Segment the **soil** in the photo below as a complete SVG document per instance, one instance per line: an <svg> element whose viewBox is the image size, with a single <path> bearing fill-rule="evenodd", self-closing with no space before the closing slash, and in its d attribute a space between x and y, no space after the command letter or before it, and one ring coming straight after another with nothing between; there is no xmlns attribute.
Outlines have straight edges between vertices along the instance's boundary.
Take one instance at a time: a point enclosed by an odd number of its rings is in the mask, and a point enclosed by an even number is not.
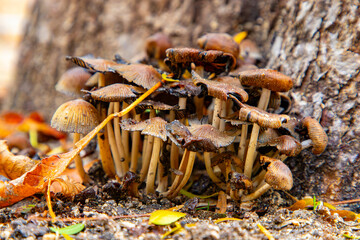
<svg viewBox="0 0 360 240"><path fill-rule="evenodd" d="M54 211L58 221L52 222L47 213L46 201L44 195L37 195L0 210L0 239L52 239L63 238L50 231L49 227L63 227L77 223L85 224L85 229L76 235L71 236L75 239L160 239L163 234L170 230L170 226L158 226L148 223L149 213L161 209L168 209L184 203L184 207L180 211L188 213L185 217L179 220L184 229L167 237L169 239L268 239L258 228L259 223L267 229L275 239L345 239L345 236L360 237L360 223L352 221L345 221L336 214L331 215L328 209L321 204L316 210L306 209L291 211L286 208L295 202L290 195L280 191L270 191L255 201L242 204L229 200L226 214L215 213L217 198L193 200L181 195L171 200L155 195L143 195L139 198L131 197L121 190L121 185L113 180L106 179L100 163L95 163L89 171L93 183L72 199L68 199L59 195L52 198ZM206 178L201 178L201 184L194 184L188 191L201 192L205 195L214 190L208 187L209 183ZM230 217L242 219L241 221L226 221L215 224L214 220L226 217ZM356 203L351 206L342 206L343 209L349 209L355 211L360 208ZM194 223L194 226L188 226L187 223Z"/></svg>

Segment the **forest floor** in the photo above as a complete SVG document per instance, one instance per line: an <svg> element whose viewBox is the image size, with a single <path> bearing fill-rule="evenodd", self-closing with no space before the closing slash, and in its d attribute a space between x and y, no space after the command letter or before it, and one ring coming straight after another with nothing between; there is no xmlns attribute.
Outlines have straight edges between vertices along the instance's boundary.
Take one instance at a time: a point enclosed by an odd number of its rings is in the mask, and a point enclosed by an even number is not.
<svg viewBox="0 0 360 240"><path fill-rule="evenodd" d="M278 239L353 239L360 238L360 224L356 221L346 221L337 214L331 214L328 208L321 204L315 209L310 208L292 211L287 208L295 202L290 196L280 191L270 191L254 202L240 204L228 199L226 214L216 213L216 198L200 199L190 199L182 195L170 200L154 195L143 195L139 198L130 197L123 193L115 181L106 179L100 163L96 163L88 170L93 182L85 190L76 195L74 199L69 199L59 196L52 198L54 211L58 220L53 222L49 218L46 201L44 195L38 195L23 200L9 207L0 209L0 239L63 239L63 235L56 235L49 227L61 228L81 222L85 227L81 232L70 236L74 239L160 239L164 237L164 239L272 239L271 237ZM160 209L169 209L180 205L185 205L178 211L185 212L186 216L177 221L179 229L165 237L163 235L176 225L160 226L149 223L149 214ZM210 191L214 190L206 184L206 181L200 181L204 184L194 184L188 191L200 191L204 187ZM270 232L268 236L260 229L261 225ZM224 221L216 222L217 218Z"/></svg>

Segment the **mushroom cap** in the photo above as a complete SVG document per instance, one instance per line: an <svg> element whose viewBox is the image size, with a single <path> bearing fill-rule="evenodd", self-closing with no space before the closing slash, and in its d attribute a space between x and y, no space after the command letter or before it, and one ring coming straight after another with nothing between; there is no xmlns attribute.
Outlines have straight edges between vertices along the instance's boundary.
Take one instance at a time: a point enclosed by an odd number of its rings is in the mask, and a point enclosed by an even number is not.
<svg viewBox="0 0 360 240"><path fill-rule="evenodd" d="M302 121L302 125L307 129L308 133L309 136L312 141L312 145L313 147L312 152L317 155L321 154L325 149L327 145L328 141L328 137L324 130L318 121L310 117L305 117Z"/></svg>
<svg viewBox="0 0 360 240"><path fill-rule="evenodd" d="M60 106L56 111L53 116L51 120L51 126L56 129L60 131L74 133L86 134L95 128L99 123L98 115L97 111L95 107L89 103L81 99L76 99L78 100L73 100L65 103Z"/></svg>
<svg viewBox="0 0 360 240"><path fill-rule="evenodd" d="M236 61L235 57L231 54L216 50L202 51L198 49L190 48L171 48L166 50L166 54L167 58L163 61L168 65L170 69L174 70L180 66L177 65L182 64L184 68L190 68L191 63L193 63L197 66L204 66L204 70L208 72L213 72L219 74L225 71L229 71L235 67Z"/></svg>
<svg viewBox="0 0 360 240"><path fill-rule="evenodd" d="M84 91L86 92L90 94L90 95L93 99L105 102L120 102L126 99L131 98L136 98L137 96L134 92L138 93L140 92L136 92L132 86L126 84L122 84L118 83L119 84L112 84L93 91Z"/></svg>
<svg viewBox="0 0 360 240"><path fill-rule="evenodd" d="M257 69L255 70L251 70L239 72L238 77L242 85L244 85L265 88L277 92L285 92L289 91L292 87L293 83L292 79L288 76L281 73L275 70L267 69Z"/></svg>
<svg viewBox="0 0 360 240"><path fill-rule="evenodd" d="M115 71L128 81L133 82L139 86L141 86L147 89L149 89L162 80L162 76L161 75L156 69L149 65L141 64L132 64L128 65L117 65L112 67Z"/></svg>
<svg viewBox="0 0 360 240"><path fill-rule="evenodd" d="M239 116L239 120L244 121L255 123L262 127L279 128L280 128L282 124L287 122L290 118L289 116L282 114L275 114L266 112L266 111L256 107L244 104L240 102L237 103L240 104Z"/></svg>
<svg viewBox="0 0 360 240"><path fill-rule="evenodd" d="M266 167L265 182L267 183L275 189L280 190L289 190L291 189L293 185L293 181L292 174L289 168L282 161L275 159L269 158L265 156L261 156L260 158L260 162L265 162Z"/></svg>
<svg viewBox="0 0 360 240"><path fill-rule="evenodd" d="M224 33L209 33L204 35L197 40L199 47L205 50L217 50L232 54L235 58L237 58L239 54L240 49L238 44L234 41L233 37L228 34Z"/></svg>
<svg viewBox="0 0 360 240"><path fill-rule="evenodd" d="M249 39L245 39L241 41L239 45L240 51L240 56L245 59L246 62L254 62L256 62L252 60L260 60L262 59L262 55L259 49L256 44L251 40Z"/></svg>
<svg viewBox="0 0 360 240"><path fill-rule="evenodd" d="M215 157L214 156L211 160L212 164L210 165L213 167L220 164L224 163L227 161L231 162L229 163L234 163L234 165L239 168L240 168L241 171L243 171L245 163L244 161L243 161L239 158L237 156L234 152L228 151L217 154Z"/></svg>
<svg viewBox="0 0 360 240"><path fill-rule="evenodd" d="M166 49L171 48L172 44L170 39L166 34L158 32L151 36L146 39L145 49L146 49L147 56L150 58L154 58L158 60L163 60L166 56L166 52L165 54Z"/></svg>
<svg viewBox="0 0 360 240"><path fill-rule="evenodd" d="M288 135L284 135L277 137L270 140L264 143L258 144L259 148L264 147L274 147L282 154L284 154L291 157L296 156L301 152L302 148L301 144L299 141L292 137Z"/></svg>
<svg viewBox="0 0 360 240"><path fill-rule="evenodd" d="M71 61L77 65L84 68L97 72L103 72L113 71L113 70L109 68L117 65L121 65L123 64L119 64L111 60L101 59L101 58L81 57L77 57L67 56L66 59Z"/></svg>
<svg viewBox="0 0 360 240"><path fill-rule="evenodd" d="M179 121L177 120L175 120L171 122L166 124L165 127L167 136L171 139L171 141L175 143L178 147L183 147L183 146L185 143L186 139L190 138L193 136L192 135L187 127Z"/></svg>
<svg viewBox="0 0 360 240"><path fill-rule="evenodd" d="M130 119L126 119L122 120L120 124L122 129L129 131L142 131L141 134L151 135L152 136L157 137L163 140L165 142L167 138L165 126L168 122L166 121L160 117L153 117L155 118L148 119L144 121L138 122L134 120Z"/></svg>
<svg viewBox="0 0 360 240"><path fill-rule="evenodd" d="M56 90L67 95L72 96L81 96L81 90L85 88L86 87L85 85L88 80L91 76L91 75L88 71L81 67L74 67L69 69L64 73L61 76L55 87Z"/></svg>
<svg viewBox="0 0 360 240"><path fill-rule="evenodd" d="M240 86L232 85L227 83L208 80L200 77L195 71L192 71L192 78L195 85L204 87L205 86L207 90L208 95L212 96L219 99L226 101L228 98L229 94L233 95L234 96L239 97L242 102L246 102L248 99L248 95L246 91Z"/></svg>
<svg viewBox="0 0 360 240"><path fill-rule="evenodd" d="M205 124L203 125L195 125L191 126L188 128L189 130L193 136L201 138L208 139L218 148L225 147L229 145L235 140L235 136L229 136L222 132L216 128L209 124Z"/></svg>

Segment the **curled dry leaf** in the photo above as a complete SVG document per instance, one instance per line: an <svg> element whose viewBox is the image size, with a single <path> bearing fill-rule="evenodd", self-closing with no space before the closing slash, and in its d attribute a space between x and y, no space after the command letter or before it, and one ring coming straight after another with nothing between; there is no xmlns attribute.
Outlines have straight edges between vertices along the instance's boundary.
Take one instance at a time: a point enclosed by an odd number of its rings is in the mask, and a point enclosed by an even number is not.
<svg viewBox="0 0 360 240"><path fill-rule="evenodd" d="M62 193L64 197L73 197L85 189L85 186L80 183L75 181L71 179L68 176L62 175L52 180L51 184L50 191L54 193Z"/></svg>
<svg viewBox="0 0 360 240"><path fill-rule="evenodd" d="M29 170L36 165L36 161L28 157L19 155L15 155L8 150L8 146L6 145L6 141L2 140L0 140L0 175L2 175L12 180L17 178Z"/></svg>
<svg viewBox="0 0 360 240"><path fill-rule="evenodd" d="M75 149L66 153L51 156L43 159L30 170L26 172L19 177L11 181L7 182L0 182L0 208L11 205L27 197L31 196L36 193L43 191L46 187L49 179L53 179L57 177L65 170L67 166L75 157L79 153L79 149Z"/></svg>

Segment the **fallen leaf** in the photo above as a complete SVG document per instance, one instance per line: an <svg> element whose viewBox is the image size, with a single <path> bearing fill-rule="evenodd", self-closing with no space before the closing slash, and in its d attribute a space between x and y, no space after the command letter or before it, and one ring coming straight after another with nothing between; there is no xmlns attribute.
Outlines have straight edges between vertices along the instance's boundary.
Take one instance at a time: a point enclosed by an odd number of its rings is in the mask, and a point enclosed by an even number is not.
<svg viewBox="0 0 360 240"><path fill-rule="evenodd" d="M7 144L6 146L6 141L2 140L0 140L0 175L2 175L12 180L17 178L19 177L36 165L36 161L28 157L19 155L15 155L9 151Z"/></svg>
<svg viewBox="0 0 360 240"><path fill-rule="evenodd" d="M77 224L69 226L62 228L57 228L49 227L51 231L61 234L73 235L78 233L82 231L85 227L86 226L82 223L78 223L80 224Z"/></svg>
<svg viewBox="0 0 360 240"><path fill-rule="evenodd" d="M220 219L216 219L214 222L214 223L218 223L226 221L242 221L242 219L236 218L218 218Z"/></svg>
<svg viewBox="0 0 360 240"><path fill-rule="evenodd" d="M77 194L84 190L86 187L79 182L77 182L65 175L61 175L61 176L52 180L52 184L51 185L50 190L52 193L56 193L60 192L66 197L73 197Z"/></svg>
<svg viewBox="0 0 360 240"><path fill-rule="evenodd" d="M223 191L220 191L218 197L218 201L216 206L217 208L215 212L218 213L222 214L226 213L227 204L226 195Z"/></svg>
<svg viewBox="0 0 360 240"><path fill-rule="evenodd" d="M168 225L172 223L185 216L186 216L186 213L177 212L166 210L158 210L156 211L155 211L150 214L149 223L149 224L162 225Z"/></svg>

